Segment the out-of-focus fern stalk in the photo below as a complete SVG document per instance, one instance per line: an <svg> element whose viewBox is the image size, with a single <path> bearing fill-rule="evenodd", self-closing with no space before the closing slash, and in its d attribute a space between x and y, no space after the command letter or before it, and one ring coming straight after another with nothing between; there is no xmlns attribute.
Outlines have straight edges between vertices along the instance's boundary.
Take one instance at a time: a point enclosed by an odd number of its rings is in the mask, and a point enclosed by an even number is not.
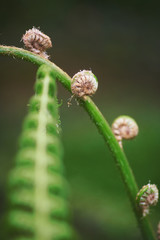
<svg viewBox="0 0 160 240"><path fill-rule="evenodd" d="M61 161L62 155L62 148L59 136L59 125L58 108L56 94L56 86L54 74L49 66L43 65L38 69L37 78L35 86L35 96L32 97L29 106L29 112L25 120L20 141L20 148L16 158L16 164L10 175L9 182L9 195L10 209L8 217L9 225L9 231L11 235L11 239L20 240L18 239L50 240L71 239L72 232L67 222L68 215L67 196L67 186L63 174L63 165Z"/></svg>

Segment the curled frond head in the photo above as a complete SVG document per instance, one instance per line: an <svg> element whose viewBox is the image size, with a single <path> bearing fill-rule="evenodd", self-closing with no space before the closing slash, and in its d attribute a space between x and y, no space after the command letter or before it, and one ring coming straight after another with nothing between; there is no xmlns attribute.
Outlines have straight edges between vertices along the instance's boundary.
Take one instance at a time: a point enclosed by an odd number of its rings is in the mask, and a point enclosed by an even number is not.
<svg viewBox="0 0 160 240"><path fill-rule="evenodd" d="M93 72L88 70L84 70L77 73L73 76L72 81L71 87L72 93L78 97L90 96L94 94L96 91L98 87L98 83L97 79L93 73L91 73Z"/></svg>
<svg viewBox="0 0 160 240"><path fill-rule="evenodd" d="M159 196L159 192L157 186L154 184L150 184L150 183L148 184L143 186L138 193L136 199L138 204L142 210L142 214L144 218L147 214L149 214L149 207L151 206L155 206L157 204Z"/></svg>
<svg viewBox="0 0 160 240"><path fill-rule="evenodd" d="M115 136L121 147L122 147L122 139L131 139L138 135L138 133L139 129L137 124L134 119L128 116L122 115L124 116L119 116L119 117L115 119L112 125L112 130Z"/></svg>
<svg viewBox="0 0 160 240"><path fill-rule="evenodd" d="M45 58L48 58L48 56L45 51L49 48L53 47L52 46L52 43L50 37L49 37L40 31L40 30L33 27L33 28L28 30L23 36L22 39L26 48L32 52L40 55Z"/></svg>

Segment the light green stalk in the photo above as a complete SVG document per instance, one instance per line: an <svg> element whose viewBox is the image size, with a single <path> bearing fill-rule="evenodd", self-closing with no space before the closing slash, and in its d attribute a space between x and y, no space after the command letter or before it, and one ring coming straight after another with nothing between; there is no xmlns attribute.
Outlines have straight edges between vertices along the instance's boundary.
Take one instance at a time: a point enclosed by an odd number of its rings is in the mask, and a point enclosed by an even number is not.
<svg viewBox="0 0 160 240"><path fill-rule="evenodd" d="M120 172L128 194L132 204L133 209L137 218L142 234L145 240L152 240L156 239L155 235L153 231L147 218L141 218L141 213L139 208L136 203L136 195L138 191L138 188L133 174L126 157L123 151L120 147L112 132L111 128L97 107L92 100L88 97L86 97L85 100L81 100L81 104L97 127L104 139L112 153L116 164ZM71 91L71 78L62 70L53 63L43 58L28 51L21 49L13 47L0 46L0 54L13 56L17 58L23 59L29 61L38 65L45 64L51 67L53 71L56 78L62 83L64 87Z"/></svg>
<svg viewBox="0 0 160 240"><path fill-rule="evenodd" d="M54 75L50 67L43 65L38 70L35 88L36 95L31 98L29 112L25 120L20 141L20 148L16 160L16 164L10 175L9 181L10 197L9 201L11 205L8 218L10 230L11 238L17 240L21 239L40 240L59 240L63 239L68 240L72 239L72 232L67 222L68 215L67 192L67 186L63 174L63 165L61 161L62 155L62 149L59 137L59 125L58 108L56 94L56 87Z"/></svg>

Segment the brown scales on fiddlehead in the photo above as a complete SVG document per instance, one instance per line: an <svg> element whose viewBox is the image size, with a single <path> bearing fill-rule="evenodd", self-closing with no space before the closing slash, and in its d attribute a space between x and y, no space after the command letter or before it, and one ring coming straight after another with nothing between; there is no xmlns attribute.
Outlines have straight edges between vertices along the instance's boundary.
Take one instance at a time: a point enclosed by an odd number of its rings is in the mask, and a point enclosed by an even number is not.
<svg viewBox="0 0 160 240"><path fill-rule="evenodd" d="M154 184L150 184L150 183L148 184L143 186L138 193L136 198L137 202L140 207L141 208L143 217L147 216L149 214L149 210L150 206L155 206L157 204L159 196L159 192L157 186Z"/></svg>
<svg viewBox="0 0 160 240"><path fill-rule="evenodd" d="M93 73L91 71L87 70L83 70L75 74L72 79L71 89L73 94L78 97L91 96L95 93L98 87L98 83L97 79Z"/></svg>
<svg viewBox="0 0 160 240"><path fill-rule="evenodd" d="M139 132L138 126L134 119L128 116L127 116L123 115L125 116L120 116L114 120L113 124L112 125L112 130L121 148L123 148L122 143L122 139L131 139L138 135L138 130Z"/></svg>
<svg viewBox="0 0 160 240"><path fill-rule="evenodd" d="M75 97L82 98L84 101L86 98L86 96L91 96L97 91L98 85L98 81L96 77L92 72L93 71L88 70L84 70L75 74L72 78L71 86L71 90L73 94L70 98L67 104L68 104L68 108L71 104L71 102L74 96ZM79 104L79 102L77 98L76 99L77 104Z"/></svg>
<svg viewBox="0 0 160 240"><path fill-rule="evenodd" d="M28 30L23 36L22 39L26 48L32 52L41 56L45 58L46 58L50 57L46 54L46 51L47 49L52 47L52 43L50 37L49 37L40 31L40 30L33 27L33 28Z"/></svg>

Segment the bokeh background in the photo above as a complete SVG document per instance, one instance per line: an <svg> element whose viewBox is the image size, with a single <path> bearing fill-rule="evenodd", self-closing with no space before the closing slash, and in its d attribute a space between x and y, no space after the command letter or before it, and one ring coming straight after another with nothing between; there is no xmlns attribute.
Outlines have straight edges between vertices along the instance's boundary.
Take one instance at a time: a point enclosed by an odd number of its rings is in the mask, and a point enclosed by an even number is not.
<svg viewBox="0 0 160 240"><path fill-rule="evenodd" d="M114 118L124 113L136 119L140 129L140 134L135 140L124 143L124 148L132 167L139 186L145 185L150 181L160 187L160 79L160 18L158 1L144 0L122 1L86 1L68 0L56 1L52 0L40 1L15 0L11 1L1 2L0 27L0 44L24 47L20 40L25 31L34 26L39 27L45 33L50 36L53 42L53 47L49 52L52 61L72 76L80 70L91 69L99 81L99 89L93 98L111 125ZM140 240L141 236L121 179L112 157L101 137L85 112L73 100L70 108L66 107L70 95L58 82L58 94L59 102L64 101L60 108L62 133L64 148L64 161L66 169L66 173L70 186L71 195L70 199L74 225L82 240L104 240L129 239ZM27 103L33 92L33 88L37 67L31 64L7 57L0 56L0 206L1 220L5 216L7 176L13 165L14 159L18 146L18 138L20 134L22 122L27 110ZM160 204L151 210L150 218L155 229L160 217Z"/></svg>

